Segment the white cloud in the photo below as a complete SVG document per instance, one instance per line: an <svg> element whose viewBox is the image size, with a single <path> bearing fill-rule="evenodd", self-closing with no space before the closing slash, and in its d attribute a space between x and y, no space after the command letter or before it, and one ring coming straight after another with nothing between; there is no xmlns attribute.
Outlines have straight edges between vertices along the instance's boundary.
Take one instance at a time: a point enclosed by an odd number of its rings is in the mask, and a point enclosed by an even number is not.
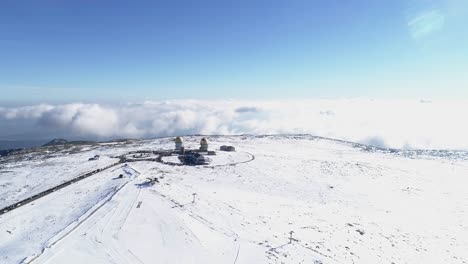
<svg viewBox="0 0 468 264"><path fill-rule="evenodd" d="M422 38L443 29L445 24L445 15L438 10L432 10L428 11L425 11L412 18L408 23L409 30L413 38L418 39Z"/></svg>
<svg viewBox="0 0 468 264"><path fill-rule="evenodd" d="M372 100L355 99L351 100L299 100L259 101L201 101L187 100L160 102L146 102L138 104L112 105L88 104L40 105L11 108L0 108L0 122L19 123L28 122L36 127L30 137L41 131L63 131L67 137L87 137L93 139L136 137L150 137L189 134L262 134L293 133L307 133L315 135L371 144L382 147L401 148L405 147L420 148L468 149L468 125L463 122L462 117L468 116L468 101ZM13 134L0 129L0 133ZM58 136L50 134L50 138Z"/></svg>

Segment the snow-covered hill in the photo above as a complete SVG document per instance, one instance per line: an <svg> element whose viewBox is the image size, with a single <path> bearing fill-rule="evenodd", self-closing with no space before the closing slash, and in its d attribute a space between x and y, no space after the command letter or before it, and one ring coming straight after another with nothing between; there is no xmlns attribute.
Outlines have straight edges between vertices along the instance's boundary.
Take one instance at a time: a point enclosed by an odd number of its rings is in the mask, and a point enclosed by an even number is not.
<svg viewBox="0 0 468 264"><path fill-rule="evenodd" d="M237 152L218 152L209 166L173 166L154 161L142 161L116 165L8 212L0 215L0 263L276 263L468 263L468 154L464 152L383 150L361 145L310 136L286 136L229 136L208 137L210 149L217 150L222 145L234 145ZM173 149L172 138L100 144L44 148L0 158L0 208L63 183L82 174L117 162L120 156L133 151ZM201 137L188 137L185 143L187 148L196 148ZM146 184L147 177L159 180L154 185ZM87 160L99 154L100 160Z"/></svg>

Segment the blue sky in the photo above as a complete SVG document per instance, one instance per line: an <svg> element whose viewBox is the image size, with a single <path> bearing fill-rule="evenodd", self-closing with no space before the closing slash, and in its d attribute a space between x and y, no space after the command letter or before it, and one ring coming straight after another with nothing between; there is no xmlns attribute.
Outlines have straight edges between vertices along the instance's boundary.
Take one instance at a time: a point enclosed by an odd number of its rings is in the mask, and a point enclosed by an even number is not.
<svg viewBox="0 0 468 264"><path fill-rule="evenodd" d="M0 103L5 106L15 104L69 102L119 102L189 98L208 99L254 99L364 97L468 97L468 26L468 4L461 0L340 1L336 0L298 1L96 1L87 0L75 1L44 0L40 1L5 0L0 2Z"/></svg>

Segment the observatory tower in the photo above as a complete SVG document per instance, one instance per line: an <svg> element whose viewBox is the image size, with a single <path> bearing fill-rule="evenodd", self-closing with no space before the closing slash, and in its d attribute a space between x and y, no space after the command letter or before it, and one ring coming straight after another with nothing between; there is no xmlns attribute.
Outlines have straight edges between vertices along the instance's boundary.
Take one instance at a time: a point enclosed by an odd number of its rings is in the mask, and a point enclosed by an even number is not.
<svg viewBox="0 0 468 264"><path fill-rule="evenodd" d="M183 147L184 149L183 139L180 137L176 137L175 142L175 151L180 151L178 152L182 151Z"/></svg>
<svg viewBox="0 0 468 264"><path fill-rule="evenodd" d="M207 142L206 138L202 138L200 142L200 148L199 150L203 152L208 152L208 140Z"/></svg>

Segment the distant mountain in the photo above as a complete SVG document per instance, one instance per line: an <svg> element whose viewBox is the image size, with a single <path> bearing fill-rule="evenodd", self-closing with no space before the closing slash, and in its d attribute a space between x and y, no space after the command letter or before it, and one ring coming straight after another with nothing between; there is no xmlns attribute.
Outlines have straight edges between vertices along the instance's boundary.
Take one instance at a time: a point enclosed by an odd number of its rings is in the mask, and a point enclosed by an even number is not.
<svg viewBox="0 0 468 264"><path fill-rule="evenodd" d="M10 149L6 150L0 150L0 157L2 156L6 156L10 154L11 153L23 150L21 149Z"/></svg>
<svg viewBox="0 0 468 264"><path fill-rule="evenodd" d="M43 147L52 146L62 145L69 144L79 145L94 144L97 142L93 141L70 141L63 139L57 138L59 139L54 139L43 145L42 145Z"/></svg>
<svg viewBox="0 0 468 264"><path fill-rule="evenodd" d="M43 140L0 140L0 150L18 149L23 148L28 148L41 146L47 141Z"/></svg>
<svg viewBox="0 0 468 264"><path fill-rule="evenodd" d="M50 141L43 145L44 147L46 146L50 146L63 145L68 143L70 142L64 139L54 139Z"/></svg>
<svg viewBox="0 0 468 264"><path fill-rule="evenodd" d="M0 150L3 153L11 152L13 150L27 149L32 148L44 146L43 147L62 145L69 144L79 145L94 144L97 142L91 141L70 141L63 139L54 139L48 142L45 140L0 140Z"/></svg>

